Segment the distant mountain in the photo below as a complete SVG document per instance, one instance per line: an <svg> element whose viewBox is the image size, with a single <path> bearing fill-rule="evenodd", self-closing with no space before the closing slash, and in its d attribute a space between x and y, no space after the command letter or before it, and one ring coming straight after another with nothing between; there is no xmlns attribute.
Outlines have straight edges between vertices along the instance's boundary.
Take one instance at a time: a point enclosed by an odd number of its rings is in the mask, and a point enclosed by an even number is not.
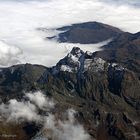
<svg viewBox="0 0 140 140"><path fill-rule="evenodd" d="M84 23L77 24L73 24L70 26L66 26L56 29L56 30L60 31L64 31L61 33L57 35L59 36L48 37L49 39L53 39L55 38L60 42L79 43L81 44L85 44L98 43L107 40L111 38L113 38L122 33L124 32L121 30L112 26L97 22L86 22Z"/></svg>

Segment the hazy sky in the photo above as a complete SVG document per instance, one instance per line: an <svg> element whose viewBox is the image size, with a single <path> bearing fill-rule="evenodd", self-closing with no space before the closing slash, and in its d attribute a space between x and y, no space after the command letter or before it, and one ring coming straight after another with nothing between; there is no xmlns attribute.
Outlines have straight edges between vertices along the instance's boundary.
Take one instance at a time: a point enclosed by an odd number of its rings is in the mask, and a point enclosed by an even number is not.
<svg viewBox="0 0 140 140"><path fill-rule="evenodd" d="M128 31L134 33L140 31L140 0L0 0L0 66L9 66L18 63L27 63L25 62L42 64L48 66L55 65L58 60L66 55L73 46L78 46L85 50L95 51L99 45L83 45L75 44L61 43L53 42L48 40L44 40L45 37L57 33L50 30L49 29L46 33L35 30L40 27L53 28L80 22L92 21L96 21L101 22L115 26L125 31Z"/></svg>

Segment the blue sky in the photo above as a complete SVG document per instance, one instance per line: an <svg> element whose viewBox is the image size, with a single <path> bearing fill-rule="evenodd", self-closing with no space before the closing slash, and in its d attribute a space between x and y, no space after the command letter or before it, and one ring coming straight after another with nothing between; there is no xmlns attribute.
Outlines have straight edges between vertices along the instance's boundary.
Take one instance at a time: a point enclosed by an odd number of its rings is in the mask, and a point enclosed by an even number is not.
<svg viewBox="0 0 140 140"><path fill-rule="evenodd" d="M102 0L100 1L108 2L112 2L116 4L126 4L136 6L140 6L140 0Z"/></svg>

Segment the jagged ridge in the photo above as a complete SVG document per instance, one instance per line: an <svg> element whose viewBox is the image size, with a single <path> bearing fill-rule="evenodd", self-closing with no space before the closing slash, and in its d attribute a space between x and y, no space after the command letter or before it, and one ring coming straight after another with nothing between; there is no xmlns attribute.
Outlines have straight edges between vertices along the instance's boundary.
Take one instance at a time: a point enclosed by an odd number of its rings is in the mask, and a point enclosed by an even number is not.
<svg viewBox="0 0 140 140"><path fill-rule="evenodd" d="M114 139L121 139L134 138L133 134L135 131L139 132L138 122L140 121L138 117L137 118L139 112L137 111L140 107L139 102L139 95L140 87L139 80L136 74L128 69L123 67L119 64L115 63L111 63L100 58L94 56L94 54L88 52L84 52L78 48L76 46L66 57L59 61L57 65L51 68L47 68L42 66L29 64L13 66L8 68L1 69L0 74L0 96L3 101L8 100L8 98L22 98L23 94L22 95L23 91L27 91L42 90L48 95L53 97L58 103L59 112L63 108L71 107L75 108L79 113L79 120L86 125L89 130L90 134L100 140L101 136L97 134L101 131L103 131L106 138L111 140ZM127 133L131 133L128 137ZM124 124L121 127L120 124Z"/></svg>

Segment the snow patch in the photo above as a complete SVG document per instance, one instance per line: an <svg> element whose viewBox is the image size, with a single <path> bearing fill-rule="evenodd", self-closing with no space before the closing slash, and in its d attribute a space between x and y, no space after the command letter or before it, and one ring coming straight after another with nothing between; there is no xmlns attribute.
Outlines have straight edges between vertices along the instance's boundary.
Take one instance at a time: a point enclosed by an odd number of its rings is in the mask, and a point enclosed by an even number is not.
<svg viewBox="0 0 140 140"><path fill-rule="evenodd" d="M72 68L67 65L62 65L60 69L62 71L72 72Z"/></svg>

